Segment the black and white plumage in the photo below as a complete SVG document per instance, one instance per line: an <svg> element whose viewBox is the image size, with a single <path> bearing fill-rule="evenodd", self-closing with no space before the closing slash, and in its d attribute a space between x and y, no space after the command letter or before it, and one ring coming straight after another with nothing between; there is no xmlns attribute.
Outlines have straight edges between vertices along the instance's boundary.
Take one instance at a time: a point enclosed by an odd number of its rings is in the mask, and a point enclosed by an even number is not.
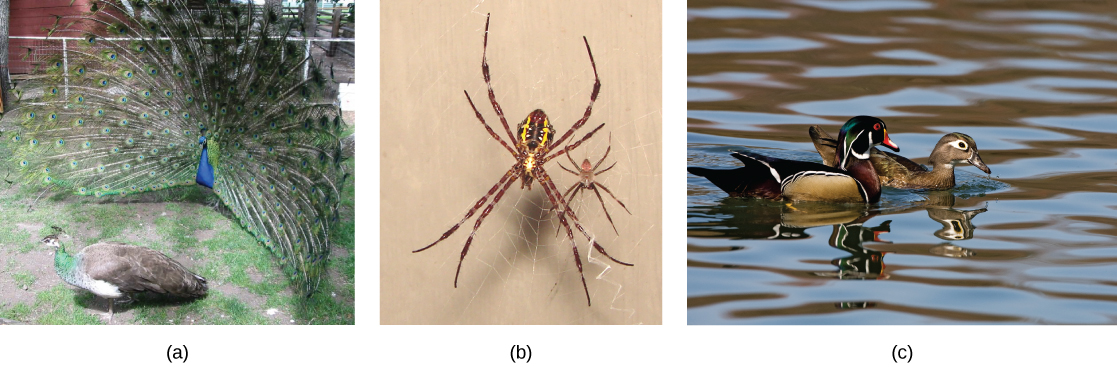
<svg viewBox="0 0 1117 367"><path fill-rule="evenodd" d="M109 319L111 323L113 311L113 305L117 299L129 300L133 294L148 292L183 298L194 298L206 296L208 288L206 279L194 273L178 262L160 252L148 248L116 242L101 242L86 247L73 255L66 252L57 235L49 235L42 240L43 244L56 248L54 262L56 273L67 283L89 291L95 295L109 300Z"/></svg>
<svg viewBox="0 0 1117 367"><path fill-rule="evenodd" d="M731 154L744 163L746 167L729 170L717 170L698 167L687 167L690 173L707 178L718 187L732 196L754 197L800 201L849 202L876 203L880 200L880 181L872 165L867 162L869 149L882 144L898 151L898 147L888 137L884 122L874 117L858 116L851 119L843 126L839 139L842 143L842 148L839 152L839 168L831 167L818 163L788 160L737 150Z"/></svg>

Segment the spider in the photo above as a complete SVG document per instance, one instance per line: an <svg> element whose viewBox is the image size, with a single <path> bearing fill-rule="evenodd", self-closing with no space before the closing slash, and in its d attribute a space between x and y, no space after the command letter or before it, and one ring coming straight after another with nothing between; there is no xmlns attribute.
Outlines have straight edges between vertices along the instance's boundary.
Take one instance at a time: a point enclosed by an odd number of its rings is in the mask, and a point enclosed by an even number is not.
<svg viewBox="0 0 1117 367"><path fill-rule="evenodd" d="M582 233L598 252L619 264L629 266L634 265L620 261L607 254L605 250L581 225L573 212L544 168L547 162L577 147L603 127L603 122L581 138L568 145L563 145L588 119L601 86L587 38L583 37L595 76L595 81L589 103L582 118L578 121L558 139L554 141L555 129L541 109L535 109L516 128L517 135L511 130L492 89L487 56L487 43L489 19L487 14L482 63L482 73L488 88L489 99L507 134L507 142L488 125L466 90L465 94L476 116L488 133L504 147L516 161L497 183L473 205L464 217L430 245L413 251L417 253L430 248L452 235L464 222L472 217L484 205L484 209L476 220L473 229L462 250L454 282L456 289L462 263L481 224L515 181L521 180L521 189L530 190L536 180L542 188L553 207L558 208L558 218L572 244L572 250L587 299L587 305L592 306L582 267L582 263L570 223ZM493 200L485 206L491 196Z"/></svg>
<svg viewBox="0 0 1117 367"><path fill-rule="evenodd" d="M570 187L563 197L570 197L565 201L570 202L576 194L584 190L592 190L596 195L607 217L614 229L615 233L619 234L606 208L602 197L598 188L600 188L610 195L617 203L631 215L631 213L623 203L603 184L596 181L595 177L609 170L615 166L616 162L603 170L597 171L607 157L611 149L611 133L610 135L610 144L604 155L597 163L592 165L589 159L584 159L580 167L575 162L570 156L570 148L567 149L566 155L573 167L579 168L578 171L571 170L559 163L560 168L574 175L579 176L580 180L576 185Z"/></svg>

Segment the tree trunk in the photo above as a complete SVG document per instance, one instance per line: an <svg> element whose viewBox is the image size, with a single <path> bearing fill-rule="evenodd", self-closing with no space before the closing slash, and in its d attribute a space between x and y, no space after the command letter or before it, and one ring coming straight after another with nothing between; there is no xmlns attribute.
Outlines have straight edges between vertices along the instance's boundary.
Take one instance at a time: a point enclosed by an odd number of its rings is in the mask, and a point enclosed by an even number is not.
<svg viewBox="0 0 1117 367"><path fill-rule="evenodd" d="M304 37L315 37L317 28L317 4L315 0L304 0L303 17Z"/></svg>
<svg viewBox="0 0 1117 367"><path fill-rule="evenodd" d="M9 32L10 4L10 0L0 0L0 58L0 89L0 113L8 110L11 99L10 94L11 86L9 72Z"/></svg>

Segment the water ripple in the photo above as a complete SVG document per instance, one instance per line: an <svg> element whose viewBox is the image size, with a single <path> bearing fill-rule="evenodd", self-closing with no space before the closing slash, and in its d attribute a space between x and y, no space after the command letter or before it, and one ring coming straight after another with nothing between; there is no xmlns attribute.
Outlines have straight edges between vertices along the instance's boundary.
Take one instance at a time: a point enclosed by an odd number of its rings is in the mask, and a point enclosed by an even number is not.
<svg viewBox="0 0 1117 367"><path fill-rule="evenodd" d="M1114 18L1109 16L1090 14L1086 14L1075 12L1051 10L1029 10L1025 11L1011 10L1000 10L983 12L978 15L980 18L992 20L1043 20L1066 21L1114 22Z"/></svg>
<svg viewBox="0 0 1117 367"><path fill-rule="evenodd" d="M696 18L721 19L786 19L791 17L790 13L785 11L765 9L734 7L714 7L712 8L692 8L687 10L688 19L692 20Z"/></svg>
<svg viewBox="0 0 1117 367"><path fill-rule="evenodd" d="M688 54L735 53L752 53L796 51L824 47L824 43L801 38L778 36L748 39L746 38L723 38L688 40L687 45Z"/></svg>
<svg viewBox="0 0 1117 367"><path fill-rule="evenodd" d="M894 107L915 106L963 106L970 104L964 99L950 94L923 88L907 88L881 95L855 97L846 99L792 103L783 107L799 113L811 115L834 116L841 116L870 115L879 117L896 116L916 116L921 114L893 110Z"/></svg>
<svg viewBox="0 0 1117 367"><path fill-rule="evenodd" d="M692 76L688 77L688 82L699 83L730 83L768 87L779 88L795 88L795 86L778 81L772 80L770 74L760 73L738 72L722 72L713 74Z"/></svg>
<svg viewBox="0 0 1117 367"><path fill-rule="evenodd" d="M897 10L915 10L930 9L934 6L929 2L913 0L892 0L886 1L870 0L837 1L829 0L794 0L793 2L799 4L833 11L854 12L888 11Z"/></svg>
<svg viewBox="0 0 1117 367"><path fill-rule="evenodd" d="M933 65L863 65L840 67L811 67L801 76L814 78L823 77L852 77L882 75L938 76L944 76L965 75L982 68L983 64L976 62L950 59L917 50L887 50L873 54L879 57L889 59L924 61L934 63Z"/></svg>
<svg viewBox="0 0 1117 367"><path fill-rule="evenodd" d="M1112 41L1117 38L1117 16L1105 2L956 2L947 9L929 1L784 1L777 10L725 8L715 1L693 0L688 31L705 37L688 42L688 165L724 169L742 166L728 151L742 149L786 159L818 162L820 158L806 132L808 125L822 125L835 136L842 120L864 114L882 117L904 156L925 164L942 135L957 131L972 136L991 175L960 161L955 169L957 187L950 190L883 189L881 202L873 205L834 205L731 198L704 178L687 174L688 324L934 324L947 323L1042 324L1117 323L1117 86L1117 57Z"/></svg>
<svg viewBox="0 0 1117 367"><path fill-rule="evenodd" d="M1065 92L1057 89L1117 89L1117 81L1079 78L1053 77L1037 77L1022 80L978 85L949 87L944 89L966 96L970 99L1013 99L1052 103L1096 103L1117 101L1117 97L1097 94Z"/></svg>
<svg viewBox="0 0 1117 367"><path fill-rule="evenodd" d="M1086 131L1109 133L1117 134L1117 114L1087 114L1076 116L1051 116L1022 118L1020 121L1031 124L1049 127L1053 127Z"/></svg>

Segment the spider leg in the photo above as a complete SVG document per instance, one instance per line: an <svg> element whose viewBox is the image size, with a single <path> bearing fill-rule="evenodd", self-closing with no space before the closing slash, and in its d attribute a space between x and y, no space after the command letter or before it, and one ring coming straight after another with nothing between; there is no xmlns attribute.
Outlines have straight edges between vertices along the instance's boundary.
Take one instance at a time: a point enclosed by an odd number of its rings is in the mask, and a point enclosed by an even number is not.
<svg viewBox="0 0 1117 367"><path fill-rule="evenodd" d="M573 196L577 194L581 190L585 188L585 184L580 181L578 183L570 187L567 192L563 194L565 202L569 203ZM552 203L552 211L558 210L558 207ZM570 199L565 199L566 195L570 197ZM558 236L559 232L556 231L556 237Z"/></svg>
<svg viewBox="0 0 1117 367"><path fill-rule="evenodd" d="M570 155L570 150L571 152L574 148L569 145L565 147L565 155L568 159L568 160L572 165L572 167L578 168L579 166L572 158ZM578 173L574 173L579 176L582 174ZM561 167L561 163L560 161L560 165ZM568 172L570 171L569 169Z"/></svg>
<svg viewBox="0 0 1117 367"><path fill-rule="evenodd" d="M593 245L599 252L618 264L629 266L633 266L633 264L620 261L607 254L601 245L600 246L594 237L587 232L579 223L576 216L565 201L560 197L561 202L559 206L564 209L560 212L560 221L565 225L565 220L563 216L563 212L569 214L572 218L575 226ZM554 184L545 171L539 169L538 174L544 179L539 181L545 181L542 186L557 193L558 189Z"/></svg>
<svg viewBox="0 0 1117 367"><path fill-rule="evenodd" d="M489 18L490 14L487 14L486 24L484 38L483 58L482 67L483 75L488 88L488 92L489 98L494 109L501 121L506 133L507 133L511 142L516 142L515 136L511 130L500 106L496 100L494 92L491 85L491 80L489 71L489 67L487 63L487 42L489 23Z"/></svg>
<svg viewBox="0 0 1117 367"><path fill-rule="evenodd" d="M614 162L614 163L605 169L594 173L595 176L606 172L615 166L616 162ZM596 167L595 168L596 170Z"/></svg>
<svg viewBox="0 0 1117 367"><path fill-rule="evenodd" d="M608 219L616 234L619 236L619 232L616 228L613 222L609 213L606 208L603 200L599 192L596 187L597 185L592 185L588 187L595 193L598 198L605 213Z"/></svg>
<svg viewBox="0 0 1117 367"><path fill-rule="evenodd" d="M516 181L516 176L514 175L516 171L516 167L513 167L489 190L487 194L477 201L471 209L467 213L463 219L453 226L438 239L431 244L422 248L413 251L413 253L420 252L432 247L453 234L464 222L472 217L478 209L482 207L488 199L491 196L495 193L502 183L508 182L500 192L501 196L511 183Z"/></svg>
<svg viewBox="0 0 1117 367"><path fill-rule="evenodd" d="M613 261L619 264L627 266L633 266L633 264L620 261L614 258L607 253L601 245L599 245L595 240L593 243L594 248L599 252Z"/></svg>
<svg viewBox="0 0 1117 367"><path fill-rule="evenodd" d="M507 182L481 214L476 221L473 229L462 250L455 277L454 285L457 289L458 276L459 277L462 264L472 241L478 229L483 221L490 213L494 207L501 199L504 194L515 181L515 178Z"/></svg>
<svg viewBox="0 0 1117 367"><path fill-rule="evenodd" d="M616 197L607 187L602 184L596 182L594 186L599 187L605 191L619 204L631 215L631 213L623 203L618 199Z"/></svg>
<svg viewBox="0 0 1117 367"><path fill-rule="evenodd" d="M517 153L512 147L496 134L494 130L489 126L475 106L467 92L465 92L466 97L474 111L477 117L481 122L485 128L492 137L497 140L515 157Z"/></svg>
<svg viewBox="0 0 1117 367"><path fill-rule="evenodd" d="M573 232L566 218L566 213L570 213L575 224L577 224L576 219L566 203L561 196L555 198L558 192L557 188L543 170L537 168L536 174L541 174L544 179L540 180L541 185L548 197L554 207L559 208L558 212L560 222L566 230L569 239L570 239L575 260L587 299L587 306L592 306L591 298L588 292L588 287L584 275L582 263Z"/></svg>
<svg viewBox="0 0 1117 367"><path fill-rule="evenodd" d="M573 197L572 190L576 194L579 189L585 186L584 182L580 181L573 185L563 194L564 198L568 196ZM558 209L553 204L551 210ZM578 173L568 170L566 171L577 174ZM567 202L571 201L568 198L566 201ZM560 166L561 168L561 163Z"/></svg>
<svg viewBox="0 0 1117 367"><path fill-rule="evenodd" d="M609 144L605 153L602 157L594 166L592 170L593 171L597 171L598 167L602 164L607 157L611 150L611 133L610 131L609 138ZM601 171L601 172L594 173L596 174L603 173L605 171ZM605 170L607 171L610 168L613 166L611 166ZM615 161L614 164L615 166Z"/></svg>
<svg viewBox="0 0 1117 367"><path fill-rule="evenodd" d="M587 186L583 182L579 181L576 185L572 186L566 193L563 194L564 201L568 203L572 200L573 196L577 194L581 190ZM569 199L566 198L569 197Z"/></svg>
<svg viewBox="0 0 1117 367"><path fill-rule="evenodd" d="M565 168L567 167L562 166L561 161L559 164L560 168L561 168L566 171L575 175L581 175L580 173L570 169ZM577 165L574 166L577 167Z"/></svg>
<svg viewBox="0 0 1117 367"><path fill-rule="evenodd" d="M576 148L582 144L586 140L593 136L593 134L600 130L604 126L603 122L580 139L572 144L568 145L557 152L552 153L548 150L545 154L549 154L544 161L545 162L549 161L554 158L568 151ZM547 149L553 149L559 145L550 145Z"/></svg>
<svg viewBox="0 0 1117 367"><path fill-rule="evenodd" d="M562 166L560 162L559 165L560 167L568 172L576 175L580 175L579 173ZM571 187L564 195L564 197L568 194L578 186L583 184L580 180L577 185ZM551 211L556 210L554 209L558 209L552 205Z"/></svg>
<svg viewBox="0 0 1117 367"><path fill-rule="evenodd" d="M560 144L572 135L574 131L582 127L588 119L590 117L593 105L597 98L600 90L601 84L596 70L596 66L588 43L588 39L585 36L583 37L595 76L595 81L589 104L586 109L583 117L574 124L560 139L555 142L555 146L560 146Z"/></svg>

